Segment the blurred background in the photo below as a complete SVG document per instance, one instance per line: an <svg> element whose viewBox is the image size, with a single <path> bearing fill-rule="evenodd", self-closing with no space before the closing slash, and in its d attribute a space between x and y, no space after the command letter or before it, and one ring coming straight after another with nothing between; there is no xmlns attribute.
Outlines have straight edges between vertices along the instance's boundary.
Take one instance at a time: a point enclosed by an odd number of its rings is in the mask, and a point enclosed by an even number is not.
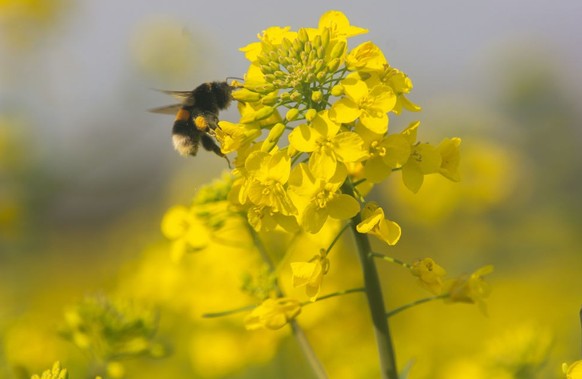
<svg viewBox="0 0 582 379"><path fill-rule="evenodd" d="M227 169L224 160L203 151L194 159L183 159L172 150L170 135L173 118L149 113L146 109L173 103L152 88L190 90L202 82L243 75L248 65L238 48L256 40L256 34L270 26L315 27L320 15L331 8L343 11L354 25L369 28L369 34L355 38L351 44L372 40L383 50L391 65L407 73L416 85L409 98L423 107L423 113L391 118L391 130L402 130L413 118L422 120L419 138L436 143L448 136L462 137L461 184L430 177L417 196L404 191L397 175L372 194L404 229L399 245L385 252L406 261L430 255L453 276L494 263L487 317L474 306L428 303L397 316L391 321L400 365L410 367L410 378L559 378L561 363L582 359L579 311L582 304L582 175L582 113L579 104L582 94L581 1L492 1L477 3L455 0L411 2L401 1L317 2L301 0L277 3L261 0L243 2L153 1L0 0L0 378L19 378L42 371L59 359L75 379L85 377L90 360L56 334L65 308L87 294L104 292L145 299L162 308L159 335L173 351L166 358L133 360L126 369L126 377L250 378L309 377L302 357L286 333L244 332L241 316L219 321L201 319L196 299L229 294L215 287L237 279L215 270L220 279L209 293L198 289L209 283L195 260L179 267L169 260L168 246L159 230L161 217L172 204L188 204L197 189ZM311 306L308 311L321 314L299 317L333 378L375 378L377 362L366 315L345 309L361 309L361 299L348 298ZM425 296L404 272L382 264L389 309ZM350 274L331 268L339 289L360 283L357 271ZM220 118L237 120L234 106ZM212 299L213 310L232 308Z"/></svg>

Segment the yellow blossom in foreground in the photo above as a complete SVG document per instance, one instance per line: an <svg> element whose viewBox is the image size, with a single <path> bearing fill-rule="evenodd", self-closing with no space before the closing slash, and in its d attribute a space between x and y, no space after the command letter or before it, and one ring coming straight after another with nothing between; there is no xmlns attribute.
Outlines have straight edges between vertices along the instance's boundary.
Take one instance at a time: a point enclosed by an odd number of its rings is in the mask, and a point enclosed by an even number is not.
<svg viewBox="0 0 582 379"><path fill-rule="evenodd" d="M349 38L358 35L367 33L369 30L351 25L347 17L341 11L332 10L323 14L319 19L318 28L321 29L329 28L332 34L332 38Z"/></svg>
<svg viewBox="0 0 582 379"><path fill-rule="evenodd" d="M390 245L395 245L401 237L401 229L398 224L385 218L383 209L376 202L367 202L361 213L362 221L356 226L358 233L364 233L371 234Z"/></svg>
<svg viewBox="0 0 582 379"><path fill-rule="evenodd" d="M325 254L325 250L322 250L320 254L316 255L307 262L295 262L291 263L291 267L293 275L293 287L300 287L305 286L306 295L309 297L311 301L315 301L320 291L324 276L327 272L329 268L329 261Z"/></svg>
<svg viewBox="0 0 582 379"><path fill-rule="evenodd" d="M327 115L327 112L321 112L312 121L309 125L305 124L299 126L292 131L289 135L289 141L292 146L299 151L311 153L309 160L309 168L316 176L327 179L331 178L335 173L338 161L345 162L354 162L363 160L367 155L363 148L363 142L360 136L353 132L339 132L340 125L330 120Z"/></svg>
<svg viewBox="0 0 582 379"><path fill-rule="evenodd" d="M483 277L493 272L493 265L488 265L480 268L470 275L464 275L455 280L450 286L448 300L454 302L477 303L482 311L486 314L486 309L484 300L490 293L490 287L485 281Z"/></svg>
<svg viewBox="0 0 582 379"><path fill-rule="evenodd" d="M566 363L563 364L562 368L565 375L566 379L582 379L582 360L579 360L569 365Z"/></svg>
<svg viewBox="0 0 582 379"><path fill-rule="evenodd" d="M382 134L386 133L388 129L388 118L387 113L392 110L396 102L396 97L391 88L382 84L377 85L371 88L360 77L358 73L352 73L342 81L345 96L333 104L330 113L330 118L338 123L350 123L359 118L360 121L363 126L375 133Z"/></svg>
<svg viewBox="0 0 582 379"><path fill-rule="evenodd" d="M334 175L329 179L314 176L306 164L302 163L294 167L290 180L290 196L292 196L294 202L300 209L300 215L301 225L306 232L315 233L319 232L329 217L339 220L345 220L354 216L358 213L360 206L357 200L351 196L340 192L340 188L344 182L347 176L347 171L344 165L338 165Z"/></svg>
<svg viewBox="0 0 582 379"><path fill-rule="evenodd" d="M346 58L346 65L349 70L354 71L356 70L361 72L370 71L381 71L387 63L386 59L380 48L372 42L368 41L358 46L351 51Z"/></svg>
<svg viewBox="0 0 582 379"><path fill-rule="evenodd" d="M298 300L284 297L275 299L271 298L267 299L260 305L253 310L245 319L245 326L247 330L268 329L275 330L281 328L300 314L301 310L301 306Z"/></svg>
<svg viewBox="0 0 582 379"><path fill-rule="evenodd" d="M365 163L363 176L369 181L373 183L379 183L385 180L391 174L393 170L400 167L407 162L411 151L411 145L406 137L400 133L396 134L386 135L374 133L365 128L358 122L355 129L357 133L361 136L364 142L364 147L368 152L369 157Z"/></svg>
<svg viewBox="0 0 582 379"><path fill-rule="evenodd" d="M412 264L411 271L414 276L418 277L420 284L427 290L436 295L440 294L443 289L443 278L446 274L446 271L431 258L424 258L416 261Z"/></svg>
<svg viewBox="0 0 582 379"><path fill-rule="evenodd" d="M248 198L252 204L261 207L269 207L274 211L286 215L290 215L296 213L295 207L288 197L285 186L290 174L291 162L286 150L281 150L276 152L270 153L258 151L252 153L246 158L245 167L249 174L247 181L248 182L247 191Z"/></svg>

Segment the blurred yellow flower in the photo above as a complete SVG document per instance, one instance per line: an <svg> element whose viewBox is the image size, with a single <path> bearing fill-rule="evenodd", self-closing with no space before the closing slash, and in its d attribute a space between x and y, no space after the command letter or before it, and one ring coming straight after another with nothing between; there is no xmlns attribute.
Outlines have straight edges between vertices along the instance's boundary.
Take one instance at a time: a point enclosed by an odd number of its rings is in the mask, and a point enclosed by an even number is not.
<svg viewBox="0 0 582 379"><path fill-rule="evenodd" d="M172 241L172 259L178 260L186 253L190 251L197 251L203 249L209 244L210 238L210 232L205 224L195 215L193 210L183 206L174 206L167 211L162 220L161 229L164 236Z"/></svg>
<svg viewBox="0 0 582 379"><path fill-rule="evenodd" d="M411 271L414 276L418 277L420 285L435 295L442 293L443 287L443 278L446 274L446 271L431 258L424 258L414 262L411 267Z"/></svg>
<svg viewBox="0 0 582 379"><path fill-rule="evenodd" d="M316 255L307 262L295 262L291 263L291 267L293 278L293 287L300 287L305 286L306 295L309 297L311 301L315 301L320 291L324 275L328 272L329 266L329 261L325 254L325 250L321 250L320 254Z"/></svg>
<svg viewBox="0 0 582 379"><path fill-rule="evenodd" d="M447 138L442 141L437 148L437 150L441 156L441 165L439 171L440 174L451 180L456 182L460 181L459 167L460 159L460 155L459 146L461 142L461 138Z"/></svg>
<svg viewBox="0 0 582 379"><path fill-rule="evenodd" d="M260 305L253 310L245 319L245 326L248 330L265 329L277 330L281 328L301 313L301 306L298 300L290 298L271 298L267 299Z"/></svg>
<svg viewBox="0 0 582 379"><path fill-rule="evenodd" d="M40 375L42 376L36 375L32 375L31 379L66 379L68 378L68 374L67 369L63 368L62 369L59 361L58 361L56 362L55 362L52 368L48 370L46 370Z"/></svg>
<svg viewBox="0 0 582 379"><path fill-rule="evenodd" d="M361 213L362 221L356 226L358 233L366 233L374 236L385 242L389 245L395 245L401 237L401 229L398 224L385 218L383 209L376 202L367 202Z"/></svg>
<svg viewBox="0 0 582 379"><path fill-rule="evenodd" d="M582 379L582 360L578 360L569 365L566 363L563 364L562 368L565 375L566 379Z"/></svg>
<svg viewBox="0 0 582 379"><path fill-rule="evenodd" d="M485 281L483 277L491 273L494 269L492 265L488 265L478 269L470 275L464 275L453 281L448 291L449 295L447 299L452 302L477 303L482 311L486 314L486 308L484 300L490 293L490 287Z"/></svg>

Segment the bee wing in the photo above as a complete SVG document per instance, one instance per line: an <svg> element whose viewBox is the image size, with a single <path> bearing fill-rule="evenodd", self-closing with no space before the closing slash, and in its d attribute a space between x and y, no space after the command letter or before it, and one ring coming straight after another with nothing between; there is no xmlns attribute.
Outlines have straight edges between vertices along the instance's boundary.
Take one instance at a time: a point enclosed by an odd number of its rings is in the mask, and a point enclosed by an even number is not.
<svg viewBox="0 0 582 379"><path fill-rule="evenodd" d="M149 112L161 114L175 115L182 107L182 104L175 104L171 105L165 106L149 109Z"/></svg>
<svg viewBox="0 0 582 379"><path fill-rule="evenodd" d="M182 105L192 106L194 103L193 91L179 91L165 90L155 89L156 91L164 93L171 96L180 101L181 101Z"/></svg>

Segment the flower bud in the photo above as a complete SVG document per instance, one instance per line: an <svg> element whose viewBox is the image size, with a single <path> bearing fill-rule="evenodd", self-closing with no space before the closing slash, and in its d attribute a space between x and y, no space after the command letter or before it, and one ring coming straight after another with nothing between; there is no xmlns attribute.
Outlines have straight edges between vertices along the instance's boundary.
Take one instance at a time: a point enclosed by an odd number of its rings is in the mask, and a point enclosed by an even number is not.
<svg viewBox="0 0 582 379"><path fill-rule="evenodd" d="M276 109L270 106L265 106L257 110L254 114L254 120L257 121L263 120L269 117L274 113L275 110Z"/></svg>
<svg viewBox="0 0 582 379"><path fill-rule="evenodd" d="M338 58L343 57L346 51L347 45L346 41L341 40L337 41L336 41L335 45L334 45L330 55L331 58Z"/></svg>
<svg viewBox="0 0 582 379"><path fill-rule="evenodd" d="M258 101L261 97L259 93L251 91L245 88L241 88L243 89L233 91L232 96L233 99L238 101L245 102L253 102Z"/></svg>
<svg viewBox="0 0 582 379"><path fill-rule="evenodd" d="M321 91L313 91L311 95L311 100L316 103L318 103L322 100L323 96Z"/></svg>
<svg viewBox="0 0 582 379"><path fill-rule="evenodd" d="M331 92L332 96L338 97L343 95L344 93L344 89L343 85L338 84L333 87L332 86Z"/></svg>
<svg viewBox="0 0 582 379"><path fill-rule="evenodd" d="M276 123L271 129L267 137L263 142L261 147L261 151L266 152L270 151L274 147L277 145L278 141L284 132L285 130L285 125L281 123Z"/></svg>
<svg viewBox="0 0 582 379"><path fill-rule="evenodd" d="M328 62L327 67L327 71L331 73L333 73L337 71L341 62L339 58L335 58Z"/></svg>
<svg viewBox="0 0 582 379"><path fill-rule="evenodd" d="M306 113L305 112L305 117L307 121L312 121L317 115L317 110L313 109L308 109Z"/></svg>
<svg viewBox="0 0 582 379"><path fill-rule="evenodd" d="M277 93L278 92L273 92L269 94L268 94L261 99L261 103L265 105L271 105L275 104L279 101L279 97Z"/></svg>
<svg viewBox="0 0 582 379"><path fill-rule="evenodd" d="M299 110L296 108L293 108L289 109L285 116L286 120L289 121L293 121L297 118L299 114Z"/></svg>

